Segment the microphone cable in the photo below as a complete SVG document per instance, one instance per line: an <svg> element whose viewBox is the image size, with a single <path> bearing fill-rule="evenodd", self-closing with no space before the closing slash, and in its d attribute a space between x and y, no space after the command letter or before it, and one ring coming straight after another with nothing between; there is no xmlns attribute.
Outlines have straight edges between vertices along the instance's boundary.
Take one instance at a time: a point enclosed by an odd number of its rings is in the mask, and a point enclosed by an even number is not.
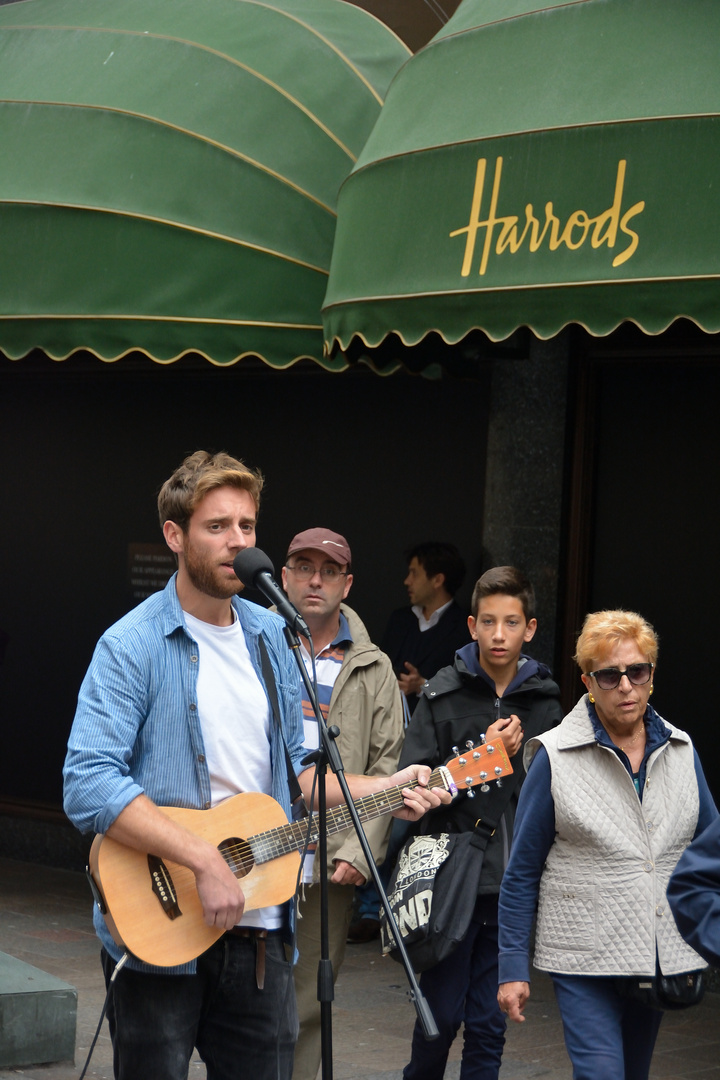
<svg viewBox="0 0 720 1080"><path fill-rule="evenodd" d="M79 1078L79 1080L84 1080L106 1015L110 997L116 977L129 958L130 953L126 951L117 963L110 978L105 999L98 1024L88 1052L86 1060Z"/></svg>

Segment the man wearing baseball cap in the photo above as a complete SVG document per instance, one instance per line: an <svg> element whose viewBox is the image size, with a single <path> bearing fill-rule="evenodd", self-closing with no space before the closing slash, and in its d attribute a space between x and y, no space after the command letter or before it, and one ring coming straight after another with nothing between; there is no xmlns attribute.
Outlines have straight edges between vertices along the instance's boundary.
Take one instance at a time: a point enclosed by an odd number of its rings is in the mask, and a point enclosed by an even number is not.
<svg viewBox="0 0 720 1080"><path fill-rule="evenodd" d="M395 772L403 739L403 709L397 681L388 657L371 642L365 627L354 611L344 603L353 583L351 550L345 537L325 528L313 528L297 534L290 543L282 573L283 588L308 625L315 654L319 705L327 725L336 724L340 731L337 743L347 773L388 776ZM321 1056L320 1006L317 997L317 972L320 955L320 910L317 866L309 854L304 869L304 885L300 900L297 944L300 957L294 971L300 1030L292 1080L316 1080ZM343 960L353 898L352 886L364 884L370 873L355 833L352 828L328 838L329 914L330 955L335 980ZM364 826L375 860L384 856L391 818L383 816ZM309 701L303 701L306 749L316 749L319 741L318 725ZM311 675L310 643L301 638L302 656Z"/></svg>

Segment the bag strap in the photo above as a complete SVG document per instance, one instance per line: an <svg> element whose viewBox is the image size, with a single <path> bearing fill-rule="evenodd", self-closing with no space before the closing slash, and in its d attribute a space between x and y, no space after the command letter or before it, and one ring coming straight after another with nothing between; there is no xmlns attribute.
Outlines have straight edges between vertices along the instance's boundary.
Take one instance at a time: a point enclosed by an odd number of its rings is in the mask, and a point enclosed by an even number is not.
<svg viewBox="0 0 720 1080"><path fill-rule="evenodd" d="M291 761L282 725L280 721L280 711L276 684L270 656L261 632L258 637L262 671L266 689L271 705L275 725L278 729L284 750L288 783L292 805L303 798L303 796L296 773Z"/></svg>
<svg viewBox="0 0 720 1080"><path fill-rule="evenodd" d="M497 781L493 783L490 791L476 795L474 799L465 798L456 811L457 817L460 821L465 820L469 822L475 817L474 822L467 831L473 831L477 838L476 846L484 850L499 824L520 781L521 768L516 768L511 775L502 779L502 786L499 786Z"/></svg>

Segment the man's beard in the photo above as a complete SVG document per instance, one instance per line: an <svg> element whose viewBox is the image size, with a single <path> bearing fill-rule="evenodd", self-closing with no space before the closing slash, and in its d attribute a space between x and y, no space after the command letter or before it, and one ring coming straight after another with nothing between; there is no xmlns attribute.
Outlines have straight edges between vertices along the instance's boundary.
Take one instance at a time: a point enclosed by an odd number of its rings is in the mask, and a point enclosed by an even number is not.
<svg viewBox="0 0 720 1080"><path fill-rule="evenodd" d="M244 587L242 582L238 579L229 578L224 582L219 580L213 571L217 568L207 556L199 556L189 543L184 552L185 569L192 584L199 591L215 599L229 599L242 591Z"/></svg>

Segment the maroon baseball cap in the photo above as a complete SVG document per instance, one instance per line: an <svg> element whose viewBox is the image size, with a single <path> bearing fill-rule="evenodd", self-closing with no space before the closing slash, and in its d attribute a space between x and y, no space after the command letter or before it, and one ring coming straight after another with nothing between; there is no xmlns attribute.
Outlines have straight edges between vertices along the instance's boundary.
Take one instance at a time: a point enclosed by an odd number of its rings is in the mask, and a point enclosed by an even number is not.
<svg viewBox="0 0 720 1080"><path fill-rule="evenodd" d="M318 551L326 557L339 564L351 564L352 560L351 551L346 539L341 535L323 528L312 528L299 533L292 539L287 552L286 558L299 551L306 550Z"/></svg>

